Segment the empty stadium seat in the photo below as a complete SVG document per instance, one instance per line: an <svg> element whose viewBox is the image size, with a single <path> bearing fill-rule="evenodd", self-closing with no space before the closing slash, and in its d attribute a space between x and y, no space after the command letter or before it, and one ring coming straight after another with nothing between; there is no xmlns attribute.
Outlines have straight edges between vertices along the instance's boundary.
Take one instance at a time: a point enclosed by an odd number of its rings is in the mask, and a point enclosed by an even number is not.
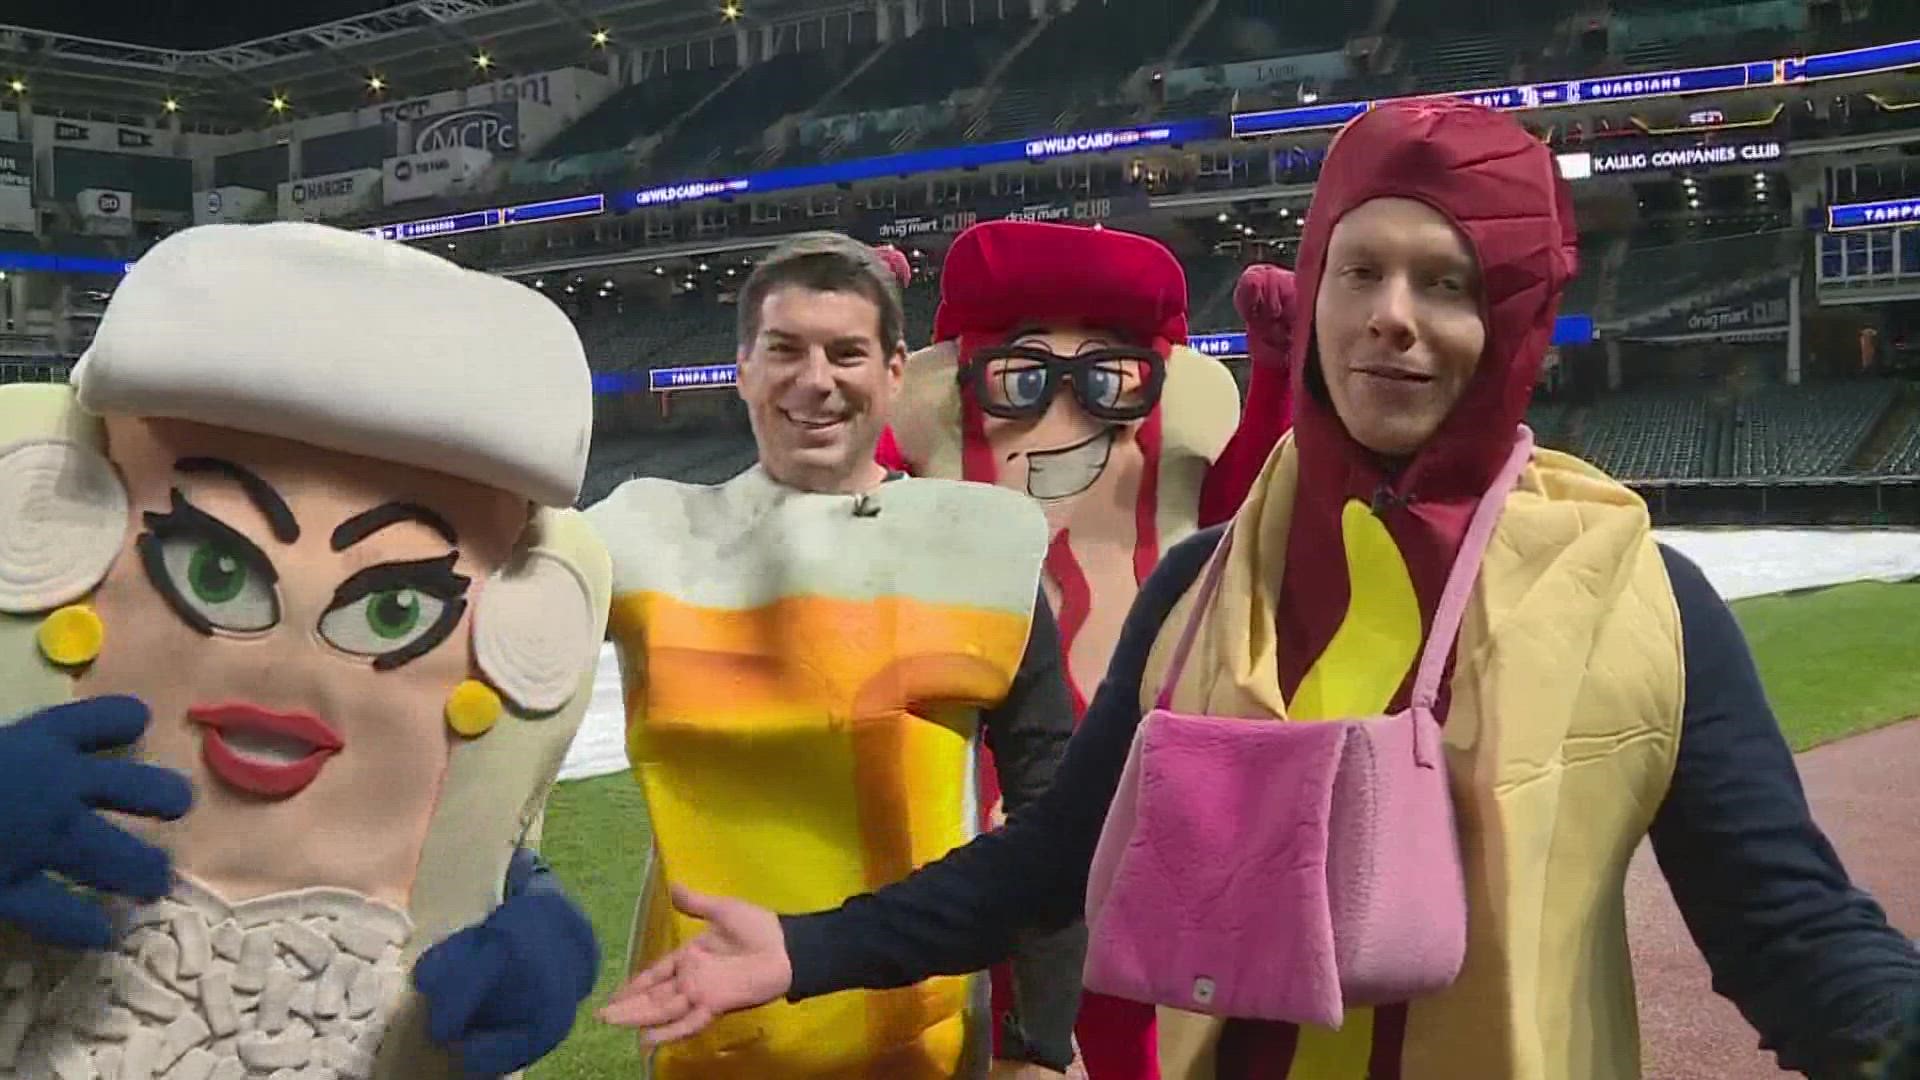
<svg viewBox="0 0 1920 1080"><path fill-rule="evenodd" d="M1580 456L1619 479L1684 479L1705 476L1704 464L1708 405L1702 396L1687 391L1655 390L1623 393L1606 398L1592 408L1586 420Z"/></svg>
<svg viewBox="0 0 1920 1080"><path fill-rule="evenodd" d="M1852 458L1894 401L1894 384L1878 382L1764 387L1737 406L1730 475L1739 478L1782 477L1833 477L1847 472Z"/></svg>

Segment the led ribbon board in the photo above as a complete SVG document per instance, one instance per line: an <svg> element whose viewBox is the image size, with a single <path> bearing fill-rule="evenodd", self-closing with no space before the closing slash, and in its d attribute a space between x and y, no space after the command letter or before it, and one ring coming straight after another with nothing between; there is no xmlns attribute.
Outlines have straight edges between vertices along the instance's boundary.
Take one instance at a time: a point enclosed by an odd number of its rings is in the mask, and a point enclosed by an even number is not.
<svg viewBox="0 0 1920 1080"><path fill-rule="evenodd" d="M1635 100L1763 86L1802 84L1920 66L1920 41L1909 41L1812 56L1605 77L1543 82L1462 92L1450 95L1505 111L1555 108L1575 105ZM1232 134L1240 138L1336 128L1391 98L1368 101L1315 105L1235 114L1231 119Z"/></svg>
<svg viewBox="0 0 1920 1080"><path fill-rule="evenodd" d="M1905 224L1920 220L1920 196L1861 203L1832 205L1827 208L1827 231L1841 232Z"/></svg>
<svg viewBox="0 0 1920 1080"><path fill-rule="evenodd" d="M389 240L406 241L464 234L513 226L601 214L606 208L606 195L593 194L466 212L438 217L378 226L361 230L365 234Z"/></svg>
<svg viewBox="0 0 1920 1080"><path fill-rule="evenodd" d="M1191 334L1188 343L1193 350L1215 358L1230 359L1246 357L1249 353L1247 340L1249 336L1244 332ZM1557 318L1551 343L1556 346L1587 344L1594 340L1594 323L1590 315L1562 315Z"/></svg>
<svg viewBox="0 0 1920 1080"><path fill-rule="evenodd" d="M652 369L647 372L613 372L597 374L594 380L595 392L605 394L638 392L643 389L656 393L683 390L722 388L737 385L737 365L729 363ZM1191 348L1208 356L1226 359L1245 357L1248 353L1246 332L1223 332L1191 335L1188 343ZM1584 315L1560 316L1556 323L1552 345L1586 344L1593 340L1593 319Z"/></svg>
<svg viewBox="0 0 1920 1080"><path fill-rule="evenodd" d="M928 172L947 171L1073 155L1181 144L1221 137L1226 124L1217 117L909 152L878 157L766 171L744 177L704 180L618 193L611 202L618 211L679 204L701 200L842 184Z"/></svg>

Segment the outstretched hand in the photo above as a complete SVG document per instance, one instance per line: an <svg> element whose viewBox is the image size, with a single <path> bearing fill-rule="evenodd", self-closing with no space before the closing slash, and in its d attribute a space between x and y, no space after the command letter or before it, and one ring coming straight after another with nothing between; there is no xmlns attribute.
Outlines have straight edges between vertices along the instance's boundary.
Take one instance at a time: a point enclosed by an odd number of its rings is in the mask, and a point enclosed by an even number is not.
<svg viewBox="0 0 1920 1080"><path fill-rule="evenodd" d="M704 895L674 885L671 896L677 912L707 922L707 929L687 944L661 958L620 989L598 1015L604 1022L641 1031L645 1043L657 1046L697 1035L720 1016L772 1002L784 996L792 985L792 971L781 926L775 913L744 901Z"/></svg>

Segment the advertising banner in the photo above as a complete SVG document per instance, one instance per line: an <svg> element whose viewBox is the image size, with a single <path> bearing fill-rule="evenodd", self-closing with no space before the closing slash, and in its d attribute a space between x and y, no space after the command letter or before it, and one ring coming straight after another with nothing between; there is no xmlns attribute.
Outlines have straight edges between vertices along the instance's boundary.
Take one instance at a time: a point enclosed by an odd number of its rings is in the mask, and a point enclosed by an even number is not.
<svg viewBox="0 0 1920 1080"><path fill-rule="evenodd" d="M195 193L195 224L230 223L253 223L270 221L276 219L277 203L272 193L248 187L227 185Z"/></svg>
<svg viewBox="0 0 1920 1080"><path fill-rule="evenodd" d="M1790 291L1794 285L1791 278L1777 277L1771 280L1755 284L1732 295L1704 304L1690 305L1650 324L1637 327L1625 340L1647 343L1667 343L1757 340L1786 335L1791 319Z"/></svg>
<svg viewBox="0 0 1920 1080"><path fill-rule="evenodd" d="M520 149L519 104L516 100L463 107L446 112L421 117L409 122L405 145L413 154L429 154L464 147L499 155L516 153Z"/></svg>
<svg viewBox="0 0 1920 1080"><path fill-rule="evenodd" d="M130 235L133 230L133 193L122 190L89 188L81 191L77 199L77 207L86 231L103 235Z"/></svg>
<svg viewBox="0 0 1920 1080"><path fill-rule="evenodd" d="M278 192L279 217L286 220L323 220L366 209L378 202L383 171L379 169L363 169L323 176L309 177L280 184Z"/></svg>
<svg viewBox="0 0 1920 1080"><path fill-rule="evenodd" d="M33 157L31 143L0 140L0 231L34 231L36 222L33 205Z"/></svg>
<svg viewBox="0 0 1920 1080"><path fill-rule="evenodd" d="M442 196L474 184L491 164L492 154L465 145L426 153L405 155L387 160L384 165L382 187L384 201L389 205L416 199Z"/></svg>
<svg viewBox="0 0 1920 1080"><path fill-rule="evenodd" d="M1687 137L1668 140L1624 140L1618 145L1611 143L1602 150L1558 154L1562 175L1571 180L1730 166L1761 168L1783 165L1787 155L1785 141L1775 138L1720 139L1706 144Z"/></svg>

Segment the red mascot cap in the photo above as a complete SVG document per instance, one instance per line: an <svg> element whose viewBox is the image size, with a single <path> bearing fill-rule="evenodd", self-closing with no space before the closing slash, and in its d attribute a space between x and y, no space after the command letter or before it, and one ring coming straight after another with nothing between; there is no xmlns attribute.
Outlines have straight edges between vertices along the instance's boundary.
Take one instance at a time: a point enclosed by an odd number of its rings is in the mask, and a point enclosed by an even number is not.
<svg viewBox="0 0 1920 1080"><path fill-rule="evenodd" d="M1160 339L1179 346L1187 342L1187 286L1183 270L1171 252L1152 238L1108 229L1023 221L992 221L973 226L958 236L947 255L934 331L935 341L950 341L965 335L1006 335L1034 322L1064 321L1121 331L1146 344Z"/></svg>

